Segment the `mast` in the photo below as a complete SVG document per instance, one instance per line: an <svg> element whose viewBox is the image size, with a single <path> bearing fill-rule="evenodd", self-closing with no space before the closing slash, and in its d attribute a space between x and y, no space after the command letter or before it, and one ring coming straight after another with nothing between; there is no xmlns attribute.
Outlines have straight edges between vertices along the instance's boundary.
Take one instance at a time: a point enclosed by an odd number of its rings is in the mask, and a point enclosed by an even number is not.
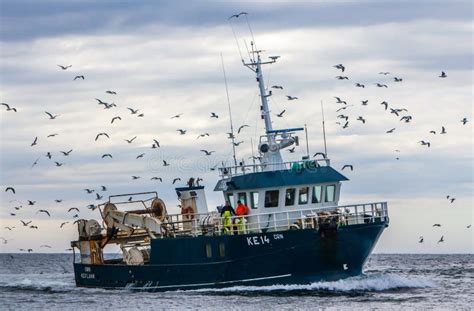
<svg viewBox="0 0 474 311"><path fill-rule="evenodd" d="M233 151L233 155L234 165L237 166L236 154L235 145L235 140L233 124L232 117L231 107L229 94L228 90L228 86L227 82L225 69L224 65L224 61L222 53L221 54L221 59L223 72L227 99L229 115L230 122L231 138L232 145Z"/></svg>

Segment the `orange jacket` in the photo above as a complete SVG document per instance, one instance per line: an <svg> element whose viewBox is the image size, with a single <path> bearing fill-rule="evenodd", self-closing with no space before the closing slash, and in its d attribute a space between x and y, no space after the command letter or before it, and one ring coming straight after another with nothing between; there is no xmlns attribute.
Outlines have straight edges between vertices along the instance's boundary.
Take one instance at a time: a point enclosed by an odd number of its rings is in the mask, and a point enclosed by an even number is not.
<svg viewBox="0 0 474 311"><path fill-rule="evenodd" d="M238 206L236 208L235 212L237 216L241 216L249 214L248 213L248 207L244 204L240 203L242 204L238 204Z"/></svg>

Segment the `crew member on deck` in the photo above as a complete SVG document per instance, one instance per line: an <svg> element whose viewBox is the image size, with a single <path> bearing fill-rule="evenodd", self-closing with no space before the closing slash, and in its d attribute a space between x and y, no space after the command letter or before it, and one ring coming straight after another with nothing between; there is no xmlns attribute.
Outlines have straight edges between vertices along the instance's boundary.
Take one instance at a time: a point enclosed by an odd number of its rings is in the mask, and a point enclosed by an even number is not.
<svg viewBox="0 0 474 311"><path fill-rule="evenodd" d="M225 232L233 233L232 232L232 221L231 217L234 216L235 216L235 212L231 205L229 201L228 202L227 200L225 205L221 210L221 217L223 217L223 227Z"/></svg>
<svg viewBox="0 0 474 311"><path fill-rule="evenodd" d="M235 211L236 215L236 216L240 216L235 220L235 222L237 229L238 234L245 234L246 232L246 220L244 216L248 214L248 207L239 200L237 203L238 204Z"/></svg>

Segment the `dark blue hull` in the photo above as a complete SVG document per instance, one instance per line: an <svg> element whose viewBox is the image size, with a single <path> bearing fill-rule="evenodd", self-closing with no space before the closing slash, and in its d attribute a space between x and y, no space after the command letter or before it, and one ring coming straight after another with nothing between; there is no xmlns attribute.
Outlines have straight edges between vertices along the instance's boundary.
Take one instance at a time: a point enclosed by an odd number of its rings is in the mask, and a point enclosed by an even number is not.
<svg viewBox="0 0 474 311"><path fill-rule="evenodd" d="M309 229L242 235L204 236L157 239L151 240L151 255L149 263L142 265L128 265L121 263L108 263L97 265L74 264L76 285L84 287L119 288L125 287L150 290L169 290L242 285L301 284L324 280L335 280L361 274L364 263L370 254L387 223L383 222L344 226L332 231L325 231Z"/></svg>

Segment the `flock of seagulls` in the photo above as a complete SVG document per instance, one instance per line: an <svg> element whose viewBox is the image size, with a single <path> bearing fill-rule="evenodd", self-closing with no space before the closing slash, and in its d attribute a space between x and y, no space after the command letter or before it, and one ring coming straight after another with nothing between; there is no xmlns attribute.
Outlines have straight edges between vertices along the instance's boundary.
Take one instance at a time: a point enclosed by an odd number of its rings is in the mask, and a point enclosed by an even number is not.
<svg viewBox="0 0 474 311"><path fill-rule="evenodd" d="M342 105L337 108L338 115L336 124L340 125L342 129L347 129L352 121L347 113L354 105L338 96L334 96L337 104ZM387 101L383 101L378 104L388 113L398 118L401 123L409 123L414 119L406 108L392 107ZM60 160L52 151L48 151L45 155L38 158L33 162L32 168L37 165L42 157L53 160L54 166L61 167L68 164L62 160L73 155L73 149L66 148L58 152ZM62 229L67 225L75 224L80 219L81 209L77 207L68 207L67 212L72 219L65 221L61 221L57 228ZM85 188L83 190L91 201L101 201L108 190L103 184L99 189ZM14 198L11 202L16 202L10 215L14 218L26 206L34 206L37 202L33 200L26 200L24 204ZM237 133L226 133L228 137L236 148L245 142L236 138L250 125L242 124L237 129ZM349 81L351 77L347 76L347 67L341 63L333 66L336 70L341 70L342 74L335 77L338 81ZM117 104L96 97L95 102L106 110L119 108ZM93 142L97 144L104 140L112 139L113 134L104 131L96 134ZM24 227L35 230L40 228L30 220L19 219L19 228ZM140 118L145 116L144 112L136 108L126 107L130 115ZM44 215L43 217L51 217L52 212L44 207L36 211L37 215ZM444 125L440 130L433 130L428 134L435 135L444 135L449 133ZM53 122L62 115L45 111L48 120ZM150 149L162 148L160 141L152 138ZM7 112L18 112L17 108L5 103L0 104L5 107ZM212 150L200 149L204 157L212 156L216 151ZM98 156L104 161L113 159L113 154L105 153ZM432 143L426 139L421 139L418 144L430 148ZM130 146L139 138L134 136L130 138L122 138ZM110 120L111 125L121 121L123 116L116 115ZM369 121L363 116L357 116L356 121L364 125ZM13 186L5 187L5 193L18 194ZM379 82L372 84L378 88L389 88L389 84ZM106 95L113 97L117 96L118 92L114 90L105 90ZM184 118L185 113L179 113L170 117L171 120ZM188 129L177 128L178 135L188 135ZM38 137L34 137L30 147L35 148L40 142ZM367 89L369 85L356 81L355 87ZM355 167L351 164L345 164L341 169L342 171L346 169L353 171ZM164 178L154 175L150 180L162 183ZM73 65L57 65L63 71L69 70ZM209 119L219 119L219 115L215 112L210 112ZM204 139L211 134L206 132L198 135L196 139ZM162 159L163 167L167 167L172 165L171 161ZM276 90L284 90L282 85L273 85L269 88ZM288 101L296 101L298 97L290 95L285 95ZM274 115L282 119L286 113L286 109ZM171 183L173 185L181 181L181 177L173 177ZM319 156L326 159L326 154L318 152L313 155L314 159ZM393 83L401 83L403 78L393 76ZM147 153L143 152L135 156L136 160L144 158ZM93 211L97 208L97 204L90 204L85 207ZM85 80L85 75L76 75L73 80ZM385 131L387 135L395 132L397 128L390 128ZM365 99L360 101L362 106L369 106L369 101ZM248 13L242 12L229 18L238 18ZM17 228L16 226L6 226L5 230L11 231ZM465 116L461 121L462 125L466 125L469 121ZM447 199L451 204L455 201L454 197L448 195ZM130 179L135 180L143 178L133 174ZM61 204L64 199L54 199L55 204ZM447 78L446 72L441 72L439 78ZM50 133L47 138L55 137L60 133ZM391 72L379 72L380 75L389 76ZM291 153L295 153L295 147L287 149ZM443 235L437 243L445 242ZM425 239L421 236L418 243L423 243ZM272 90L268 90L268 97L272 95ZM33 252L32 248L23 251ZM442 227L439 223L434 227ZM256 160L260 157L251 156ZM6 238L0 238L6 243ZM215 170L217 165L210 169Z"/></svg>
<svg viewBox="0 0 474 311"><path fill-rule="evenodd" d="M383 101L379 104L383 106L384 110L398 117L400 122L409 123L413 120L413 116L408 114L408 110L404 108L398 108L390 107L388 101ZM350 107L355 105L349 105L347 101L337 96L333 96L336 100L336 104L342 104L343 106L337 109L336 112L344 111ZM345 114L340 114L336 117L343 120L343 122L339 121L335 123L341 126L343 130L349 127L349 116ZM441 126L440 131L432 130L428 134L437 135L444 135L448 133L445 126ZM431 147L431 142L427 139L423 139L418 142L421 146ZM333 65L334 68L341 70L342 73L346 72L346 67L342 64ZM379 88L389 88L387 84L377 82L374 85ZM355 119L363 124L366 124L366 118L359 116ZM456 199L448 194L446 198L452 205ZM336 76L336 80L349 80L349 76ZM403 78L397 77L393 77L394 83L399 83L403 81ZM359 82L355 83L355 87L365 88L366 85ZM341 171L348 167L352 171L354 166L347 164L342 167ZM438 77L441 78L447 78L447 75L443 70ZM395 132L396 128L391 128L384 133L391 134ZM464 125L469 122L465 116L460 122ZM369 102L368 100L362 100L361 102L362 106L367 106ZM438 240L437 244L445 242L444 235ZM379 72L380 75L386 76L392 74L389 72ZM420 235L418 243L424 243L424 237ZM433 227L441 227L441 224L434 224ZM465 227L467 228L471 228L471 224ZM398 154L401 150L395 150ZM399 160L398 156L394 159ZM322 154L324 158L326 156Z"/></svg>

